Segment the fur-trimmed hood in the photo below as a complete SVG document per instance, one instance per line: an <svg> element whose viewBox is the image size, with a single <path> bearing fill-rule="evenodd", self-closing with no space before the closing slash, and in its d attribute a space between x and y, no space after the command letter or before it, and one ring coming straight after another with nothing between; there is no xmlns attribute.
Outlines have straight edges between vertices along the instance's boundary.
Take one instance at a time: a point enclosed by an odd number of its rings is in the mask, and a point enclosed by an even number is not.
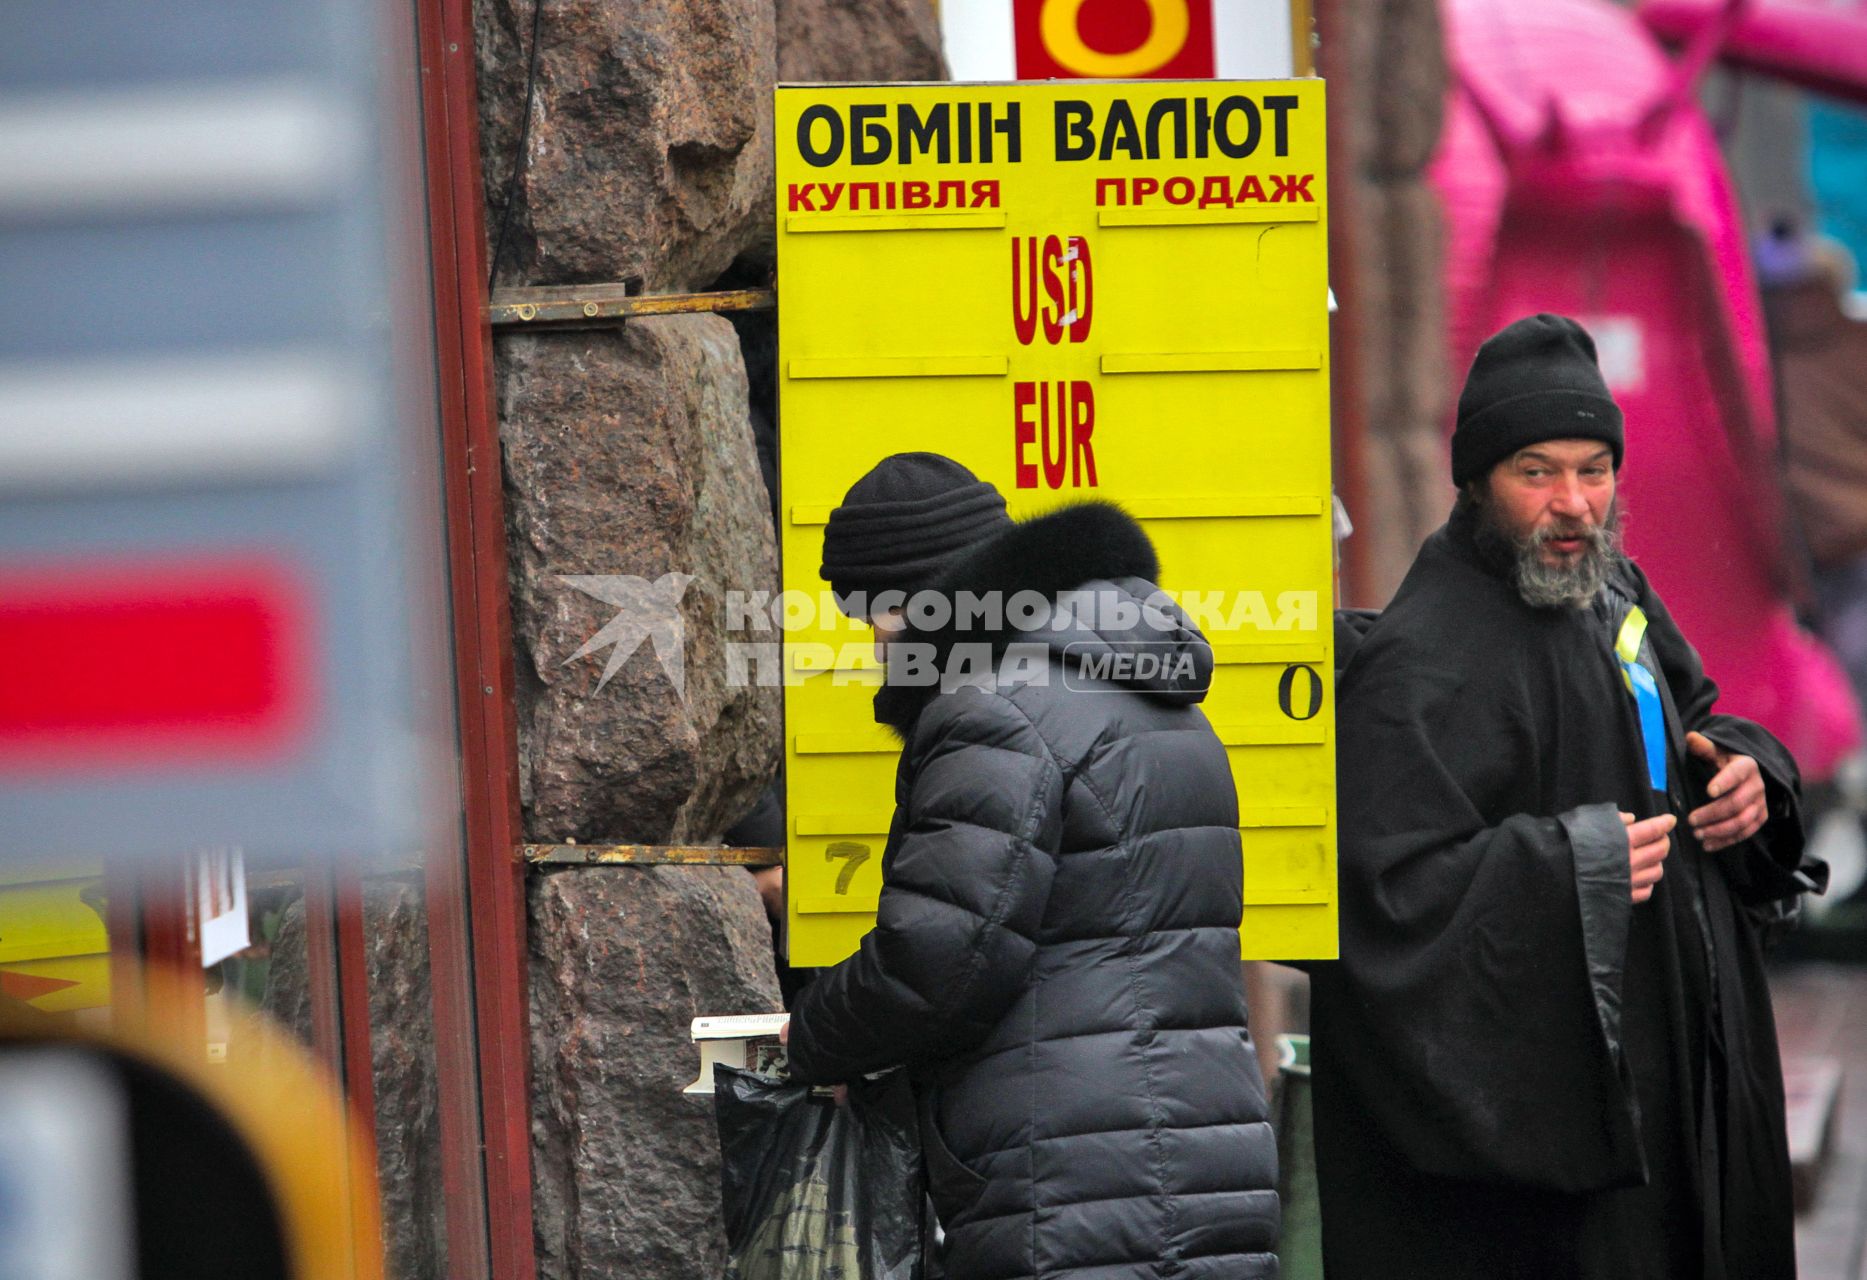
<svg viewBox="0 0 1867 1280"><path fill-rule="evenodd" d="M893 650L887 681L875 699L877 720L905 732L930 697L953 685L956 671L974 674L988 652L998 680L1031 679L1037 658L1044 662L1045 677L1071 688L1120 687L1175 703L1197 704L1211 686L1213 650L1191 621L1157 585L1160 569L1154 546L1135 519L1111 503L1096 501L1069 506L1015 524L954 563L926 590L943 601L951 618L939 628L912 629L894 644L918 645L947 679L927 681L925 660L911 668L902 649ZM910 607L910 623L928 621L925 613Z"/></svg>

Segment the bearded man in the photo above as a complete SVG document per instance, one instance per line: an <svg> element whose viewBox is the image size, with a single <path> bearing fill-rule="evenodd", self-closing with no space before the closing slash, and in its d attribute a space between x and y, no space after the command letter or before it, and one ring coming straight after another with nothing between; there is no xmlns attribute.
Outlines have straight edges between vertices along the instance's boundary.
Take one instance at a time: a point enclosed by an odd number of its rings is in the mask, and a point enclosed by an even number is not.
<svg viewBox="0 0 1867 1280"><path fill-rule="evenodd" d="M1345 669L1339 692L1341 958L1314 973L1312 1064L1326 1268L1330 1279L1793 1280L1795 1265L1782 1078L1762 960L1762 934L1773 914L1822 877L1818 864L1803 865L1796 765L1782 745L1755 723L1712 712L1718 692L1643 573L1618 550L1616 488L1624 448L1622 416L1599 373L1592 340L1573 320L1543 314L1516 322L1483 344L1462 393L1452 452L1459 499Z"/></svg>

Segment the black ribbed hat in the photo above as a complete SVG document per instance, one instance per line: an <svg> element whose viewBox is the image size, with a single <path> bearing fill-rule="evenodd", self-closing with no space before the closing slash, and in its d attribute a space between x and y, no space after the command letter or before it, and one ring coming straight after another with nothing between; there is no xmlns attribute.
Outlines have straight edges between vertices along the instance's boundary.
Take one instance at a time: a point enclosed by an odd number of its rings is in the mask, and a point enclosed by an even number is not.
<svg viewBox="0 0 1867 1280"><path fill-rule="evenodd" d="M1498 463L1523 448L1545 440L1575 438L1598 439L1610 446L1617 471L1624 453L1623 417L1599 370L1594 342L1581 325L1561 315L1539 314L1516 321L1484 342L1474 359L1459 400L1457 423L1452 440L1452 478L1459 487L1486 474Z"/></svg>
<svg viewBox="0 0 1867 1280"><path fill-rule="evenodd" d="M1011 525L1004 500L997 490L951 459L934 453L904 453L886 457L853 485L840 505L831 512L825 534L821 574L840 601L859 591L872 598L884 590L898 590L910 594L928 585L939 572L970 548Z"/></svg>

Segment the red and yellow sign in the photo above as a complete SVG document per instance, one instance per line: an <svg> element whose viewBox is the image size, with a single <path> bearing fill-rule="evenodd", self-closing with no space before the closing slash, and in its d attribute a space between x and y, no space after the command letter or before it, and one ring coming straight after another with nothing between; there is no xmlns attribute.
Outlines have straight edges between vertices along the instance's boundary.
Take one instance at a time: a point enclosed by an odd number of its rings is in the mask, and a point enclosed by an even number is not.
<svg viewBox="0 0 1867 1280"><path fill-rule="evenodd" d="M1245 864L1244 953L1255 958L1331 957L1335 949L1332 585L1323 85L1316 81L1154 81L824 86L777 91L782 442L780 499L785 598L768 621L785 629L788 938L794 964L826 965L853 950L876 910L897 747L870 714L877 671L869 631L838 616L818 575L827 516L856 478L889 453L927 449L953 456L1001 490L1017 517L1087 498L1113 499L1143 523L1161 555L1163 583L1213 643L1220 671L1204 708L1235 766Z"/></svg>
<svg viewBox="0 0 1867 1280"><path fill-rule="evenodd" d="M1183 79L1210 78L1216 74L1213 0L1013 0L1017 76L1022 79L1077 78L1125 79L1144 78Z"/></svg>

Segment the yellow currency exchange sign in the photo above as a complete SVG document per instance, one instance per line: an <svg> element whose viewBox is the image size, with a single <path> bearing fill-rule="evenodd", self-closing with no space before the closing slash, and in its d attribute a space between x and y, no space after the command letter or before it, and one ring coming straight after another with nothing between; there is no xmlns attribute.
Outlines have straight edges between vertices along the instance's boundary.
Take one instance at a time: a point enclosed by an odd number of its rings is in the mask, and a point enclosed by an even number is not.
<svg viewBox="0 0 1867 1280"><path fill-rule="evenodd" d="M792 963L823 966L849 954L874 920L898 747L871 715L878 674L868 630L839 617L818 574L825 522L847 488L884 455L925 449L953 456L1004 493L1015 517L1090 498L1114 500L1144 523L1160 554L1163 582L1215 645L1219 671L1204 710L1229 750L1240 800L1245 870L1244 955L1259 958L1323 958L1336 954L1331 536L1323 83L1301 80L782 87L776 94L784 595L769 609L771 631L783 628L788 770L788 928Z"/></svg>

